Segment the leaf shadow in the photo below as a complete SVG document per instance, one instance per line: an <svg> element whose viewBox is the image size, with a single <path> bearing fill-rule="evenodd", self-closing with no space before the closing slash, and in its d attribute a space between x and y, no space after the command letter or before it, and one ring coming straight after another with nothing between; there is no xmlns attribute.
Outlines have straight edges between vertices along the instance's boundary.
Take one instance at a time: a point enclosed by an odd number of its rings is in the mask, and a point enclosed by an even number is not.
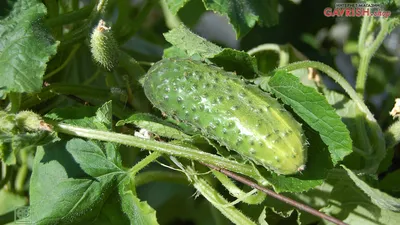
<svg viewBox="0 0 400 225"><path fill-rule="evenodd" d="M44 146L44 153L43 158L39 162L43 164L49 163L55 161L63 168L69 178L81 179L83 178L93 180L97 180L85 172L81 167L78 162L76 162L72 154L67 150L66 145L69 140L64 140L57 142L53 143Z"/></svg>

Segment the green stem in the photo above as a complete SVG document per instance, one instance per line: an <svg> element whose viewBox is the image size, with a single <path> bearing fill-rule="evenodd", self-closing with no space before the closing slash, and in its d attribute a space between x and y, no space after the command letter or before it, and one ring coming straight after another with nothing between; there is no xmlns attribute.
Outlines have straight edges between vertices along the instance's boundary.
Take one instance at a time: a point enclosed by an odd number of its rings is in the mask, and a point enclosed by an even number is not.
<svg viewBox="0 0 400 225"><path fill-rule="evenodd" d="M359 47L360 63L358 70L356 84L356 89L360 96L362 97L364 94L365 86L367 78L367 74L369 65L372 58L375 53L381 45L386 36L387 36L390 24L389 20L387 20L381 19L381 28L377 36L370 46L365 46L360 48L361 45L366 43L359 43ZM361 34L360 32L360 36L364 36ZM364 21L363 24L364 26ZM362 31L365 32L367 31Z"/></svg>
<svg viewBox="0 0 400 225"><path fill-rule="evenodd" d="M368 29L369 25L373 18L366 16L364 18L363 16L361 27L359 36L358 41L358 52L362 52L366 46L365 45L366 38L368 34Z"/></svg>
<svg viewBox="0 0 400 225"><path fill-rule="evenodd" d="M187 178L184 174L175 172L167 171L145 171L147 172L142 172L136 175L135 180L135 184L137 187L151 182L158 181L172 182L180 184L189 184Z"/></svg>
<svg viewBox="0 0 400 225"><path fill-rule="evenodd" d="M129 146L145 149L179 157L182 157L202 162L211 164L252 177L258 177L251 166L242 164L231 160L208 153L194 149L157 141L144 139L138 137L112 132L102 131L73 126L61 123L52 122L55 131L75 136L122 144Z"/></svg>
<svg viewBox="0 0 400 225"><path fill-rule="evenodd" d="M99 68L98 68L94 74L86 80L84 81L84 85L88 85L90 84L97 79L97 78L100 74L100 72L101 72Z"/></svg>
<svg viewBox="0 0 400 225"><path fill-rule="evenodd" d="M2 178L2 174L0 174L0 179L1 177L0 184L0 190L7 184L10 179L13 172L12 171L12 166L6 165L5 166L4 161L1 166L3 167L4 178Z"/></svg>
<svg viewBox="0 0 400 225"><path fill-rule="evenodd" d="M29 148L25 148L27 149L22 149L21 153L20 151L21 164L20 168L19 168L16 176L15 185L15 189L17 193L23 193L26 180L28 172L28 167L27 163L29 155Z"/></svg>
<svg viewBox="0 0 400 225"><path fill-rule="evenodd" d="M279 66L277 67L282 67L288 64L289 62L289 55L286 51L282 50L280 46L276 44L262 44L252 49L247 52L249 55L253 55L259 52L266 51L273 51L279 54Z"/></svg>
<svg viewBox="0 0 400 225"><path fill-rule="evenodd" d="M49 27L53 27L60 26L72 23L88 18L93 9L94 5L95 4L90 4L79 9L71 12L65 13L53 18L49 18L46 22L46 23Z"/></svg>
<svg viewBox="0 0 400 225"><path fill-rule="evenodd" d="M129 170L129 174L133 177L141 170L149 164L155 160L162 155L160 152L154 152L150 154L144 158Z"/></svg>
<svg viewBox="0 0 400 225"><path fill-rule="evenodd" d="M66 67L71 60L75 55L75 54L80 47L80 44L76 44L72 49L66 60L64 61L62 65L61 65L57 68L44 76L43 78L44 80L48 79L59 72Z"/></svg>
<svg viewBox="0 0 400 225"><path fill-rule="evenodd" d="M169 9L167 4L166 1L160 1L160 5L162 9L164 15L166 26L170 29L176 28L182 23L178 16L177 15L173 15Z"/></svg>
<svg viewBox="0 0 400 225"><path fill-rule="evenodd" d="M367 119L373 122L377 122L376 121L373 115L360 97L351 86L342 76L341 74L329 66L320 62L314 61L302 61L298 62L292 63L288 65L277 69L278 70L283 70L290 71L310 67L315 68L325 73L340 85L350 97L357 105L361 111L365 113L367 117Z"/></svg>
<svg viewBox="0 0 400 225"><path fill-rule="evenodd" d="M257 194L248 196L248 193L247 193L243 191L239 188L236 185L232 180L225 175L215 170L212 170L212 171L214 175L229 192L230 194L239 200L244 202L248 204L258 204L262 203L265 199L266 195L262 192L258 191Z"/></svg>
<svg viewBox="0 0 400 225"><path fill-rule="evenodd" d="M15 182L15 189L17 193L23 193L24 189L24 186L28 172L28 166L26 164L22 164L20 168L18 170Z"/></svg>
<svg viewBox="0 0 400 225"><path fill-rule="evenodd" d="M230 203L222 196L210 185L209 185L207 181L196 176L192 176L193 181L194 179L194 184L193 184L197 191L201 193L204 197L228 219L235 224L242 224L251 225L256 224L254 222L233 206L226 206ZM188 172L192 174L195 172L190 168L188 168Z"/></svg>

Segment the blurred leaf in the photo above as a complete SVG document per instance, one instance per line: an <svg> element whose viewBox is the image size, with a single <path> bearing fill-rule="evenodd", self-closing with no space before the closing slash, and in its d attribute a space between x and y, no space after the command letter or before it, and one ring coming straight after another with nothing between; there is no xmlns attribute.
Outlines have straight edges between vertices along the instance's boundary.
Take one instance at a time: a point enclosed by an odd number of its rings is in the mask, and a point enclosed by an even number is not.
<svg viewBox="0 0 400 225"><path fill-rule="evenodd" d="M278 1L274 0L267 1L247 0L234 0L230 1L220 0L203 0L204 3L207 10L211 10L219 13L223 15L228 17L236 32L237 38L240 38L247 34L254 25L258 22L262 25L268 26L272 26L278 24Z"/></svg>
<svg viewBox="0 0 400 225"><path fill-rule="evenodd" d="M46 7L38 1L34 0L19 0L13 5L13 9L7 17L0 21L0 61L3 62L0 68L0 87L6 87L7 92L34 92L40 90L42 86L42 78L46 68L46 64L51 56L56 53L58 44L44 27L42 19L46 14Z"/></svg>
<svg viewBox="0 0 400 225"><path fill-rule="evenodd" d="M314 89L310 87L305 86L300 83L298 78L284 71L278 71L270 80L269 82L272 92L286 104L290 105L293 110L310 126L315 130L318 131L322 139L328 146L329 152L331 153L332 161L335 164L344 159L344 157L352 152L352 141L350 137L350 134L345 125L332 107L321 94Z"/></svg>
<svg viewBox="0 0 400 225"><path fill-rule="evenodd" d="M357 149L345 159L344 164L351 169L362 170L359 172L374 174L379 167L380 163L384 158L386 153L385 142L382 132L378 124L373 123L369 120L367 120L365 114L361 112L356 104L351 100L342 95L332 91L324 90L325 96L328 102L336 109L336 113L342 118L342 120L350 131L353 142L353 146Z"/></svg>
<svg viewBox="0 0 400 225"><path fill-rule="evenodd" d="M27 204L27 200L24 197L8 191L4 189L1 189L0 192L0 202L3 204L0 204L0 215L2 215L12 211Z"/></svg>
<svg viewBox="0 0 400 225"><path fill-rule="evenodd" d="M399 180L400 174L400 169L398 169L388 174L381 180L378 187L384 191L397 196L400 196L400 184Z"/></svg>

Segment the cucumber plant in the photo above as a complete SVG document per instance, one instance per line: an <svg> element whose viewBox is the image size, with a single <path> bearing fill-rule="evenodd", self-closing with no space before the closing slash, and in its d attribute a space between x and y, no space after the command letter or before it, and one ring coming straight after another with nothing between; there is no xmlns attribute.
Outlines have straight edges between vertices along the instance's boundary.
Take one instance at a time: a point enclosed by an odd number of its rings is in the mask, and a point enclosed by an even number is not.
<svg viewBox="0 0 400 225"><path fill-rule="evenodd" d="M307 4L285 1L155 0L141 1L134 4L124 0L62 1L40 0L18 0L0 4L0 17L0 223L63 224L253 224L313 224L329 222L337 224L400 224L398 148L400 137L398 115L399 81L397 35L400 22L398 1L372 1L385 16L344 18L340 20L324 16L323 11L334 3L328 0L315 2L313 13ZM216 14L228 18L227 26L233 34L216 25ZM352 30L346 35L336 33L344 24ZM203 27L210 18L214 20L211 27ZM222 36L210 36L216 28ZM368 8L372 13L377 8Z"/></svg>

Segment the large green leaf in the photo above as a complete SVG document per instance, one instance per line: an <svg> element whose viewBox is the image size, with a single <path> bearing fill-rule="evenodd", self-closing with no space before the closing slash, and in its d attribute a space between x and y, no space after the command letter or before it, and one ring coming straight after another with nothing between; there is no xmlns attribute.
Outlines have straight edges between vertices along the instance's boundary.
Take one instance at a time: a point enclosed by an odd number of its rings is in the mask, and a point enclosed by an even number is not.
<svg viewBox="0 0 400 225"><path fill-rule="evenodd" d="M103 151L93 143L78 139L73 139L69 141L64 140L59 142L41 147L37 150L33 167L33 172L30 184L30 195L32 214L32 220L37 224L54 224L58 223L63 224L77 222L91 221L95 219L101 210L102 206L109 196L115 189L119 182L123 179L125 175L124 171L115 164L109 161Z"/></svg>
<svg viewBox="0 0 400 225"><path fill-rule="evenodd" d="M212 10L228 17L236 32L238 38L242 37L247 34L254 25L258 22L262 25L268 26L272 26L278 24L278 1L276 0L263 1L255 0L203 0L204 3L207 10Z"/></svg>
<svg viewBox="0 0 400 225"><path fill-rule="evenodd" d="M313 88L305 86L300 82L298 78L289 73L283 71L279 71L270 79L269 83L271 91L286 104L291 106L292 109L311 127L315 130L318 131L322 139L327 145L331 155L333 163L335 164L339 161L343 160L344 157L352 152L352 142L349 131L336 113L333 107L328 103L324 97Z"/></svg>
<svg viewBox="0 0 400 225"><path fill-rule="evenodd" d="M119 155L115 146L109 146L107 150L101 148L92 141L85 141L81 139L73 139L69 141L65 140L38 148L33 167L33 172L30 184L31 214L31 219L36 224L54 224L89 223L100 218L108 218L109 222L101 221L98 223L105 224L139 224L157 224L155 214L147 204L138 200L137 197L125 189L120 189L126 187L125 179L129 179L128 174L123 170L119 159ZM137 223L137 218L142 218L142 223ZM118 198L121 200L116 201L112 198ZM126 190L123 192L118 190Z"/></svg>
<svg viewBox="0 0 400 225"><path fill-rule="evenodd" d="M19 0L14 4L13 9L7 17L0 21L0 61L2 66L0 68L0 87L5 87L7 92L34 92L40 90L42 86L42 78L46 68L46 64L51 56L56 53L58 42L55 41L50 34L44 27L42 19L46 14L46 7L40 2L36 0Z"/></svg>

